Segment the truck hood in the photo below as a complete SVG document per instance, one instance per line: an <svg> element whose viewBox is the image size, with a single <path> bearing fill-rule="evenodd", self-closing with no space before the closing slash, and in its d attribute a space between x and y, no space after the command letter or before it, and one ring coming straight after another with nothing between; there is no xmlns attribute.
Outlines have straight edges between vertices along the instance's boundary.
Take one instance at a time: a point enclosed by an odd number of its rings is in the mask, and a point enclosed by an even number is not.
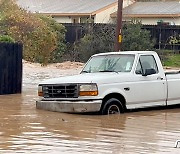
<svg viewBox="0 0 180 154"><path fill-rule="evenodd" d="M56 78L45 80L39 84L56 84L73 83L99 83L103 84L110 83L123 82L128 81L129 75L131 73L124 73L108 72L101 72L97 73L84 73L76 75L68 76L67 76Z"/></svg>

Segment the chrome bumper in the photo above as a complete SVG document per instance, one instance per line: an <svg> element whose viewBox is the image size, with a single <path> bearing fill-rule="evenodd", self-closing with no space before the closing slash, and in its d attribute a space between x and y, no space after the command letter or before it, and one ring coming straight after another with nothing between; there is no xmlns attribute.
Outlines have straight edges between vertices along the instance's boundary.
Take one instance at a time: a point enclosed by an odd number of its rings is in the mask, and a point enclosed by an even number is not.
<svg viewBox="0 0 180 154"><path fill-rule="evenodd" d="M38 109L42 109L50 111L60 112L75 113L92 112L96 112L100 111L101 106L102 102L102 100L83 101L74 101L76 102L68 101L46 101L38 100L40 101L36 101L36 108Z"/></svg>

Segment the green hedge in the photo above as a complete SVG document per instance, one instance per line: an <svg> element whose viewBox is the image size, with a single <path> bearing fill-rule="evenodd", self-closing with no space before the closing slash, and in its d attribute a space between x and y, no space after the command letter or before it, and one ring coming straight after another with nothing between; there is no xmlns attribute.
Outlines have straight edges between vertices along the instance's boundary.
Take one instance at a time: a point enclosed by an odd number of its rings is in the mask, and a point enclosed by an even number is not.
<svg viewBox="0 0 180 154"><path fill-rule="evenodd" d="M15 43L15 40L11 37L7 35L0 35L0 42L14 43Z"/></svg>

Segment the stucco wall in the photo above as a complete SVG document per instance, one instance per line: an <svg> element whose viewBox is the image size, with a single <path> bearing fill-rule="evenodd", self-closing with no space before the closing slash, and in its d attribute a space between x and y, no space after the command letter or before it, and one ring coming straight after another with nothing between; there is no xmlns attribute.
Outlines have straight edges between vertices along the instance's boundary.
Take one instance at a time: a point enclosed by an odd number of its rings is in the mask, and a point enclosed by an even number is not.
<svg viewBox="0 0 180 154"><path fill-rule="evenodd" d="M100 12L101 13L97 13L94 19L94 22L97 23L109 23L114 22L110 16L110 14L111 14L117 11L118 7L118 5L115 6L110 8ZM123 3L123 8L126 7L134 2L134 0L124 0Z"/></svg>
<svg viewBox="0 0 180 154"><path fill-rule="evenodd" d="M55 16L54 19L59 23L72 23L72 19L69 17L59 17Z"/></svg>
<svg viewBox="0 0 180 154"><path fill-rule="evenodd" d="M135 2L135 0L124 0L123 3L123 8L128 6Z"/></svg>
<svg viewBox="0 0 180 154"><path fill-rule="evenodd" d="M112 7L103 11L100 12L96 14L95 18L94 19L94 23L107 23L111 22L110 15L112 13L116 11L117 11L117 6L113 6L115 7Z"/></svg>
<svg viewBox="0 0 180 154"><path fill-rule="evenodd" d="M142 24L155 25L156 25L159 20L163 20L164 22L168 22L172 24L179 25L180 25L180 16L179 18L175 18L171 17L173 18L137 18L142 21ZM124 18L124 20L128 20L127 21L132 19L130 18Z"/></svg>

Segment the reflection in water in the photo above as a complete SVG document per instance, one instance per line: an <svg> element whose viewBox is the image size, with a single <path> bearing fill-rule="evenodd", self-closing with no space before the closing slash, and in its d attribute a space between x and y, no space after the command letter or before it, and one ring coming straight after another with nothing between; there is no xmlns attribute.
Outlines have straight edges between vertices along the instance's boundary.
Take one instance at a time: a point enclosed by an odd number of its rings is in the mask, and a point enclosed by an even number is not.
<svg viewBox="0 0 180 154"><path fill-rule="evenodd" d="M155 111L135 112L127 113L122 115L102 116L67 114L37 110L35 108L36 93L32 90L24 91L23 95L0 96L1 109L0 124L1 124L0 131L0 153L26 152L41 153L83 153L138 153L142 152L147 153L172 152L172 151L176 152L178 149L173 148L175 141L179 138L177 138L180 133L179 127L180 121L178 121L180 114L178 109ZM31 92L31 94L26 94Z"/></svg>
<svg viewBox="0 0 180 154"><path fill-rule="evenodd" d="M105 116L91 115L65 114L40 110L36 110L35 105L35 100L37 99L36 90L36 84L30 86L29 80L25 80L24 83L25 87L21 96L19 93L18 95L0 96L0 153L63 153L67 154L70 153L79 153L83 154L100 153L104 154L107 153L119 154L123 153L180 153L180 148L174 148L174 144L177 139L180 139L180 119L179 121L180 113L180 109L174 109L150 111L138 112L132 112L120 115ZM34 83L38 83L36 80Z"/></svg>

